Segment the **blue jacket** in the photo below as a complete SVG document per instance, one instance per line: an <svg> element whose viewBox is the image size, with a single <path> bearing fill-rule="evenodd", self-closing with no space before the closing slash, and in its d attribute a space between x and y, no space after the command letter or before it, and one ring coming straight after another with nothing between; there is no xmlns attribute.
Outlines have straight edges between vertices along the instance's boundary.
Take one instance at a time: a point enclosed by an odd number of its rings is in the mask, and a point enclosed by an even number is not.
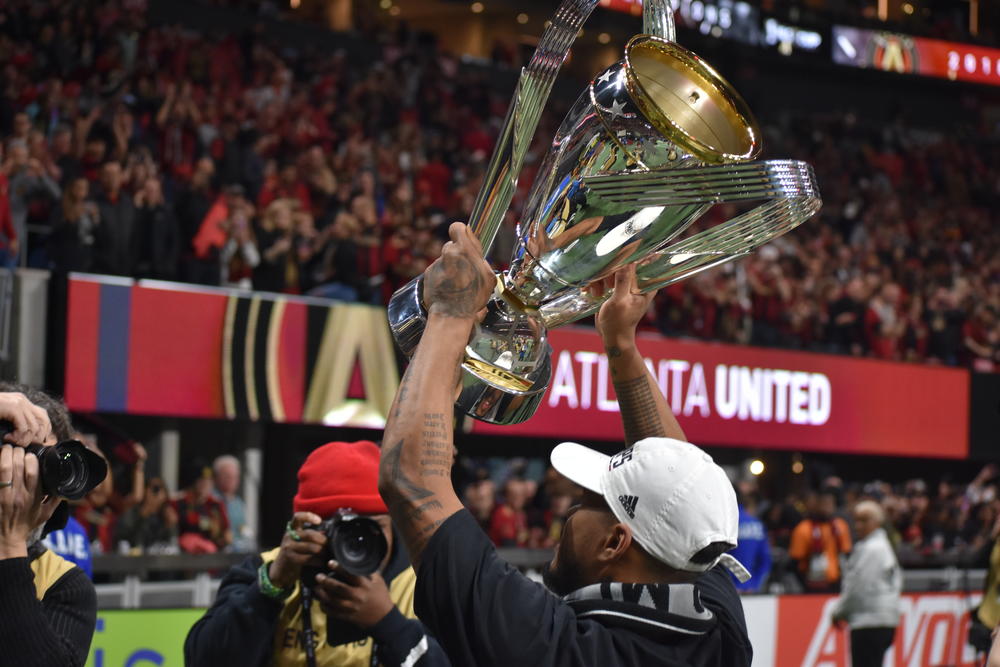
<svg viewBox="0 0 1000 667"><path fill-rule="evenodd" d="M757 592L765 582L771 570L772 565L771 552L766 530L762 522L757 518L751 515L741 506L739 510L739 531L737 547L730 553L736 558L748 569L753 577L745 583L740 583L734 579L737 589L743 592Z"/></svg>
<svg viewBox="0 0 1000 667"><path fill-rule="evenodd" d="M86 531L74 517L70 516L65 527L60 530L52 531L43 540L44 545L55 553L81 568L92 579L92 568L90 544Z"/></svg>

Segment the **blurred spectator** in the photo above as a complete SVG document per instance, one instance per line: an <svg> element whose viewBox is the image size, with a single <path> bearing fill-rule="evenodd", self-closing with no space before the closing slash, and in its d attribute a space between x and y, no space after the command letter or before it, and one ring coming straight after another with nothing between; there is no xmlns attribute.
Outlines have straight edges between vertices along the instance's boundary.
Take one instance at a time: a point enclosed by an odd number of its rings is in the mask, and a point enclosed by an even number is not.
<svg viewBox="0 0 1000 667"><path fill-rule="evenodd" d="M906 324L899 309L900 297L900 287L894 283L888 283L882 286L881 290L870 299L864 322L867 342L868 347L874 356L885 359L899 359L901 340L905 332Z"/></svg>
<svg viewBox="0 0 1000 667"><path fill-rule="evenodd" d="M0 267L9 268L16 266L19 246L19 240L11 214L10 194L8 174L5 168L0 167ZM2 163L3 148L0 141L0 163Z"/></svg>
<svg viewBox="0 0 1000 667"><path fill-rule="evenodd" d="M244 289L252 289L252 274L260 264L261 259L252 223L253 215L253 206L240 194L227 196L231 203L227 206L228 216L222 225L228 236L219 253L222 285ZM239 186L233 186L231 192L240 193Z"/></svg>
<svg viewBox="0 0 1000 667"><path fill-rule="evenodd" d="M828 340L832 351L836 353L860 356L866 348L866 342L864 334L864 323L866 308L866 292L864 281L860 278L856 277L851 279L830 307Z"/></svg>
<svg viewBox="0 0 1000 667"><path fill-rule="evenodd" d="M15 245L19 251L23 249L19 243L27 237L27 222L31 208L38 199L45 200L46 204L57 201L62 193L59 185L38 159L30 157L25 138L16 137L8 143L7 161L2 169L7 175L10 212L14 230Z"/></svg>
<svg viewBox="0 0 1000 667"><path fill-rule="evenodd" d="M466 506L476 519L485 532L489 533L491 521L495 505L495 485L485 469L479 468L477 472L478 478L467 486L464 493L464 502Z"/></svg>
<svg viewBox="0 0 1000 667"><path fill-rule="evenodd" d="M212 159L206 156L199 159L195 164L193 173L189 182L180 185L175 200L175 210L179 227L179 241L184 269L181 275L182 279L192 282L214 284L219 279L215 262L209 257L207 248L201 252L196 251L194 243L203 223L216 201L216 194L212 184L215 173L215 168Z"/></svg>
<svg viewBox="0 0 1000 667"><path fill-rule="evenodd" d="M958 307L954 292L945 287L936 287L924 312L924 319L928 326L927 356L952 366L958 364L961 351L963 325L965 321L965 313Z"/></svg>
<svg viewBox="0 0 1000 667"><path fill-rule="evenodd" d="M315 246L321 250L314 265L312 280L319 284L309 291L310 295L345 301L357 301L366 288L358 272L357 254L359 249L353 239L360 231L360 225L355 217L346 211L337 214L333 222L320 232L315 241Z"/></svg>
<svg viewBox="0 0 1000 667"><path fill-rule="evenodd" d="M293 212L294 200L287 199L271 200L263 213L257 235L260 254L260 262L253 270L253 289L274 292L298 292L300 277L300 265L296 247L298 242Z"/></svg>
<svg viewBox="0 0 1000 667"><path fill-rule="evenodd" d="M88 201L90 183L81 175L70 180L63 193L61 203L54 208L50 223L51 231L48 244L48 251L54 270L64 273L75 271L87 272L92 270L94 259L94 247L99 219L98 209L93 202Z"/></svg>
<svg viewBox="0 0 1000 667"><path fill-rule="evenodd" d="M111 553L113 548L113 539L116 516L111 505L111 500L114 493L114 476L109 473L101 483L75 505L73 514L86 532L91 545L92 552L96 554ZM98 448L92 438L82 437L81 441L91 450L103 456L103 452Z"/></svg>
<svg viewBox="0 0 1000 667"><path fill-rule="evenodd" d="M525 506L529 498L529 491L526 480L511 477L503 486L503 502L494 509L490 523L489 534L490 538L497 546L506 547L522 547L527 546L529 533Z"/></svg>
<svg viewBox="0 0 1000 667"><path fill-rule="evenodd" d="M131 197L123 188L123 173L121 164L116 161L110 161L102 165L100 173L100 188L96 200L98 210L99 220L96 230L94 248L94 271L114 275L131 275L135 265L136 211Z"/></svg>
<svg viewBox="0 0 1000 667"><path fill-rule="evenodd" d="M854 509L854 523L857 539L843 576L843 590L832 611L832 621L839 626L845 623L850 627L851 667L882 667L885 653L892 644L900 617L900 599L902 588L902 574L894 551L882 526L885 520L883 509L874 501L861 501Z"/></svg>
<svg viewBox="0 0 1000 667"><path fill-rule="evenodd" d="M187 553L215 553L229 545L233 541L225 506L212 492L213 481L211 468L193 462L188 473L189 483L181 495L174 501L173 506L178 518L178 533L181 550Z"/></svg>
<svg viewBox="0 0 1000 667"><path fill-rule="evenodd" d="M796 562L798 573L804 587L808 592L838 592L841 580L841 558L851 550L852 543L849 528L844 520L834 516L836 509L836 495L827 488L818 493L811 493L807 500L808 516L799 523L792 533L788 556Z"/></svg>
<svg viewBox="0 0 1000 667"><path fill-rule="evenodd" d="M296 201L301 209L307 211L311 211L311 198L309 190L305 183L300 180L298 168L294 162L287 162L280 167L280 171L276 174L272 173L266 180L258 198L257 204L260 209L265 210L274 202L280 199L290 199Z"/></svg>
<svg viewBox="0 0 1000 667"><path fill-rule="evenodd" d="M768 581L772 565L771 548L765 526L757 516L758 500L755 491L741 491L738 495L740 501L739 512L739 533L737 547L730 553L743 564L751 574L751 579L742 583L734 578L735 586L742 592L760 592Z"/></svg>
<svg viewBox="0 0 1000 667"><path fill-rule="evenodd" d="M233 538L231 548L235 551L253 551L255 547L253 531L246 521L246 505L239 493L241 481L241 466L239 461L235 456L225 455L215 459L213 463L213 473L215 493L225 504L226 512Z"/></svg>
<svg viewBox="0 0 1000 667"><path fill-rule="evenodd" d="M176 279L179 248L179 227L173 210L164 199L161 180L150 173L139 186L139 190L135 197L136 216L135 237L135 266L134 273L136 277L166 280Z"/></svg>
<svg viewBox="0 0 1000 667"><path fill-rule="evenodd" d="M115 541L127 553L148 553L152 551L169 549L177 541L178 516L170 502L163 480L159 478L153 478L146 484L145 493L140 503L129 508L119 517L116 528Z"/></svg>

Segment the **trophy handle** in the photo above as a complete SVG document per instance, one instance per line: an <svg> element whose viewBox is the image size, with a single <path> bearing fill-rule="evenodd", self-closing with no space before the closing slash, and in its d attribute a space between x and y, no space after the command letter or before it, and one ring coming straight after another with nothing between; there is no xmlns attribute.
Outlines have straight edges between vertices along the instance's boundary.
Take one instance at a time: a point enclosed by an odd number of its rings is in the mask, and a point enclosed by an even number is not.
<svg viewBox="0 0 1000 667"><path fill-rule="evenodd" d="M610 201L625 201L650 206L686 203L714 203L758 199L767 200L751 210L658 251L637 265L637 281L641 292L653 291L745 255L796 227L820 210L821 202L812 168L806 163L795 161L767 161L663 172L626 173L584 179L594 192ZM587 291L577 290L540 307L542 322L549 328L564 325L596 312L610 294L594 298Z"/></svg>
<svg viewBox="0 0 1000 667"><path fill-rule="evenodd" d="M671 42L676 42L676 31L673 10L671 0L643 0L643 32Z"/></svg>
<svg viewBox="0 0 1000 667"><path fill-rule="evenodd" d="M503 125L484 177L484 184L477 195L469 220L469 226L482 243L484 254L489 251L512 200L525 156L556 77L572 46L583 24L598 4L599 0L563 0L545 31L527 67L523 68Z"/></svg>
<svg viewBox="0 0 1000 667"><path fill-rule="evenodd" d="M588 202L592 196L603 202L647 206L661 206L687 204L711 204L731 201L819 196L812 167L804 162L792 160L770 160L727 164L685 169L644 170L583 177L583 186L587 191Z"/></svg>

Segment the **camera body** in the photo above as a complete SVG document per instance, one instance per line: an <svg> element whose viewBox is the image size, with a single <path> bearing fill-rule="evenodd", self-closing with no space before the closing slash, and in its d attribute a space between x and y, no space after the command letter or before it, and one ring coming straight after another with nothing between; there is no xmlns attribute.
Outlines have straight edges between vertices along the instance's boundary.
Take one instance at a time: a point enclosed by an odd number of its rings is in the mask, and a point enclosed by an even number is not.
<svg viewBox="0 0 1000 667"><path fill-rule="evenodd" d="M332 559L338 562L345 572L358 576L367 576L377 571L388 551L388 545L381 526L376 520L357 514L350 508L342 508L332 517L319 524L307 524L302 527L324 533L327 538L326 550L322 557L324 562Z"/></svg>

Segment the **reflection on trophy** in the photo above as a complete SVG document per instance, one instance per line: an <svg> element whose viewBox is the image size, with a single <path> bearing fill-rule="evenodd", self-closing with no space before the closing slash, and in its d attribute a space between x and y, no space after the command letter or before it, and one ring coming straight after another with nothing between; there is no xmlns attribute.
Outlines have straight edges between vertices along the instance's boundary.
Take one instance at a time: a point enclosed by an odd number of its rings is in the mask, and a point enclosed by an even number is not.
<svg viewBox="0 0 1000 667"><path fill-rule="evenodd" d="M473 418L497 424L520 423L534 414L552 375L547 330L593 314L610 294L595 297L585 288L630 263L636 263L640 290L655 290L748 253L805 221L822 205L811 167L801 161L754 161L761 149L759 126L742 98L709 64L676 43L672 13L667 0L644 2L644 32L627 43L624 57L594 78L564 119L539 170L518 227L518 243L508 271L500 275L486 317L475 330L466 350L458 405ZM487 251L512 200L518 174L557 72L579 30L599 0L563 0L522 75L469 223ZM389 305L390 328L405 355L412 355L426 323L419 278L397 291ZM759 204L730 220L685 237L684 232L715 204L753 200Z"/></svg>

